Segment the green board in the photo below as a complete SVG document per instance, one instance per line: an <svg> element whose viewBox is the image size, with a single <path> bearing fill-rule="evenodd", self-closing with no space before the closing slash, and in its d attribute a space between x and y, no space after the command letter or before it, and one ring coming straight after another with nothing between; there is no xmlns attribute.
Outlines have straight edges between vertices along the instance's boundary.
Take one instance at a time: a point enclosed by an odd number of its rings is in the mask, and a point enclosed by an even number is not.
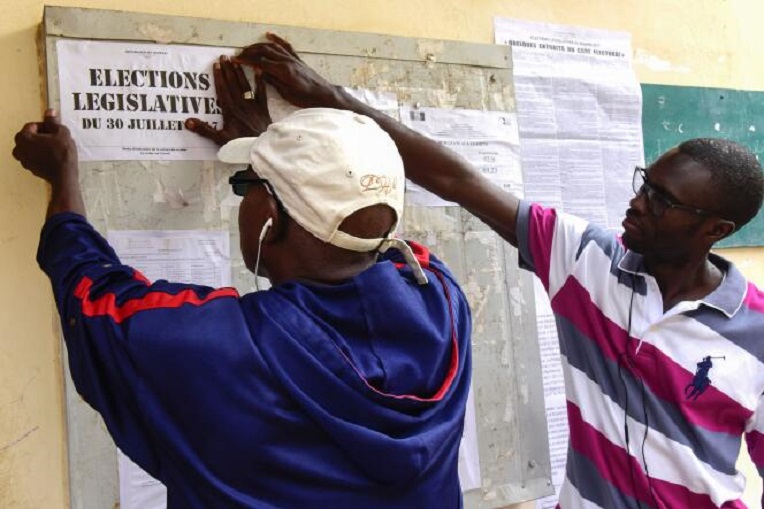
<svg viewBox="0 0 764 509"><path fill-rule="evenodd" d="M757 92L723 89L642 84L643 104L643 128L645 161L649 164L665 151L688 139L704 137L726 138L737 142L751 149L760 159L764 158L764 92ZM760 211L757 217L731 237L719 243L716 247L764 246L764 212Z"/></svg>

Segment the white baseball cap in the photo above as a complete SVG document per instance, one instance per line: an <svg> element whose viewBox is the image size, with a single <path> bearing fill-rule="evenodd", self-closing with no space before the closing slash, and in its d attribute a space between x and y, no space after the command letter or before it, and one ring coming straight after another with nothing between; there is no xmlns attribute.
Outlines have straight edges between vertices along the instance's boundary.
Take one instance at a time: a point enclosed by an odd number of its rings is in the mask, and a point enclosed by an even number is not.
<svg viewBox="0 0 764 509"><path fill-rule="evenodd" d="M402 159L393 140L371 118L348 111L325 108L310 108L297 111L271 125L259 137L234 139L223 146L218 153L219 161L236 164L250 164L259 176L269 181L287 212L297 223L320 240L344 249L361 252L379 251L384 253L390 246L400 250L420 283L426 283L426 278L407 243L392 236L404 212L405 177ZM381 238L366 239L353 236L339 230L341 223L349 216L360 209L378 204L388 205L396 212L396 220L389 234Z"/></svg>

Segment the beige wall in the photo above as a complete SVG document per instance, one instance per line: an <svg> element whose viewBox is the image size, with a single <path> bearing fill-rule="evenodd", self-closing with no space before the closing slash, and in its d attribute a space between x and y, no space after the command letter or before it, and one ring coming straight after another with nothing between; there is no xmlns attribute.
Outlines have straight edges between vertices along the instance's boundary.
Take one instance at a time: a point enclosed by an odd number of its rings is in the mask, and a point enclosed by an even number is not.
<svg viewBox="0 0 764 509"><path fill-rule="evenodd" d="M764 68L759 65L764 55L763 33L764 3L760 0L468 0L183 0L129 0L97 1L60 2L59 5L127 10L204 17L213 12L216 18L414 36L492 43L492 17L496 15L628 31L633 35L637 71L642 82L764 90ZM38 118L42 109L35 34L42 15L43 3L37 0L7 0L0 21L0 105L0 281L5 281L0 299L0 506L6 509L67 507L64 429L59 348L54 326L55 319L48 285L36 267L34 255L46 197L45 186L24 174L10 156L12 137L23 122ZM759 285L764 285L764 252L754 249L743 249L728 253ZM762 486L758 480L748 494L749 504L755 505Z"/></svg>

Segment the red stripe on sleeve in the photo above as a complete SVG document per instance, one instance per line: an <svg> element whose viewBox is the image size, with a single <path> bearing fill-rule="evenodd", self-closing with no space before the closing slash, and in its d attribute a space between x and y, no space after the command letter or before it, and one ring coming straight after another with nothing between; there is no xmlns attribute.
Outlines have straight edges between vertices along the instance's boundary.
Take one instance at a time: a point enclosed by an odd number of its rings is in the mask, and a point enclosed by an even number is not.
<svg viewBox="0 0 764 509"><path fill-rule="evenodd" d="M139 271L133 268L134 272L134 273L133 277L137 280L143 282L146 286L150 286L151 282L144 274Z"/></svg>
<svg viewBox="0 0 764 509"><path fill-rule="evenodd" d="M227 297L239 298L239 293L233 288L223 288L212 291L202 300L193 289L186 289L174 295L162 292L151 292L142 297L129 300L120 306L116 305L116 294L108 293L94 300L89 297L93 282L89 277L83 277L74 291L74 296L82 300L82 313L87 317L110 316L117 324L143 310L167 308L177 308L185 304L200 306L218 298ZM137 280L144 281L145 277L136 271L138 275Z"/></svg>

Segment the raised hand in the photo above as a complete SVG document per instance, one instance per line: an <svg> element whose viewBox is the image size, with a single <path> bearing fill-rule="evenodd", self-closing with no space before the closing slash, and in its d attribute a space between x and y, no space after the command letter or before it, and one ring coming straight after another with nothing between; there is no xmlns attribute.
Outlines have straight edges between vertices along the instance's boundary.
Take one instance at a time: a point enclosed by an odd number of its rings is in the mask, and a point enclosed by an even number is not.
<svg viewBox="0 0 764 509"><path fill-rule="evenodd" d="M14 158L33 174L55 185L78 178L78 158L76 146L68 128L61 124L55 110L50 109L45 112L44 122L33 122L25 124L15 137L15 146L12 153Z"/></svg>
<svg viewBox="0 0 764 509"><path fill-rule="evenodd" d="M21 164L33 174L51 184L51 193L47 211L47 217L63 212L72 212L85 216L85 210L78 179L79 175L78 158L76 146L68 128L61 124L55 110L48 109L42 122L26 123L15 137L15 145L12 154Z"/></svg>
<svg viewBox="0 0 764 509"><path fill-rule="evenodd" d="M238 55L234 57L234 61L254 68L261 71L266 82L274 87L284 99L299 107L337 107L339 87L330 83L301 60L288 42L274 34L269 33L265 35L270 42L254 44L246 48Z"/></svg>
<svg viewBox="0 0 764 509"><path fill-rule="evenodd" d="M268 110L265 83L261 76L257 72L255 78L255 88L254 93L245 75L239 64L232 62L227 56L221 56L219 62L214 63L213 72L218 102L222 111L223 121L223 129L217 129L205 122L197 118L188 118L185 123L186 128L220 145L237 138L259 136L271 123L271 118Z"/></svg>

